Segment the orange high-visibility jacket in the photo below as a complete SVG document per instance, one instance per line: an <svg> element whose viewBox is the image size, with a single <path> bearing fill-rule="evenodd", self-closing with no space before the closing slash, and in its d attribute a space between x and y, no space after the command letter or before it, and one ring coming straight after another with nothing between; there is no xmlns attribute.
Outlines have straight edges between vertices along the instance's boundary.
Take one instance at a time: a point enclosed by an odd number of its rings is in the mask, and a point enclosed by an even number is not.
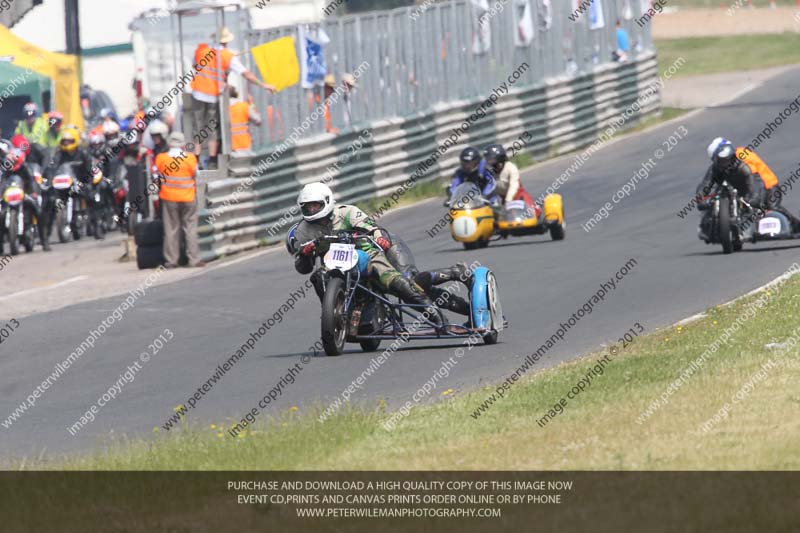
<svg viewBox="0 0 800 533"><path fill-rule="evenodd" d="M234 56L233 52L227 49L216 50L210 47L205 43L201 43L196 50L195 55L195 66L199 69L191 83L191 87L193 91L197 91L210 96L219 96L226 81L228 71L230 67L230 63ZM218 59L221 63L221 71L217 67L217 63ZM216 53L220 53L219 58Z"/></svg>
<svg viewBox="0 0 800 533"><path fill-rule="evenodd" d="M338 133L338 128L333 127L331 113L329 104L326 98L324 105L324 116L325 122L326 132L333 133ZM318 104L321 102L321 98L319 94L314 94L316 95L309 94L308 99L309 108L309 112L313 112L314 102Z"/></svg>
<svg viewBox="0 0 800 533"><path fill-rule="evenodd" d="M241 101L230 106L231 134L231 138L232 150L245 150L251 148L252 140L249 131L249 105L245 102Z"/></svg>
<svg viewBox="0 0 800 533"><path fill-rule="evenodd" d="M777 177L768 166L755 152L747 150L745 147L736 147L737 158L738 158L747 164L753 173L758 173L764 183L766 189L769 190L780 182Z"/></svg>
<svg viewBox="0 0 800 533"><path fill-rule="evenodd" d="M195 178L198 164L197 158L194 154L172 149L168 152L158 154L155 163L162 178L159 196L161 200L175 202L191 202L195 200L196 188Z"/></svg>

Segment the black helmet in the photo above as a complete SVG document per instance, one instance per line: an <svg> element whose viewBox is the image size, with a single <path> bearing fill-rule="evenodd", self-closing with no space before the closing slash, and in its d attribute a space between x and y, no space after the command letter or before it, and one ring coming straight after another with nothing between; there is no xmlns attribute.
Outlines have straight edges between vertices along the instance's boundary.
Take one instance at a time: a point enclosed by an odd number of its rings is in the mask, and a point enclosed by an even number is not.
<svg viewBox="0 0 800 533"><path fill-rule="evenodd" d="M736 162L736 152L733 146L730 142L720 144L714 155L714 163L723 168L728 168Z"/></svg>
<svg viewBox="0 0 800 533"><path fill-rule="evenodd" d="M484 156L487 163L496 171L502 170L504 164L508 161L507 152L503 146L499 144L491 144L484 151Z"/></svg>
<svg viewBox="0 0 800 533"><path fill-rule="evenodd" d="M461 153L459 158L462 170L471 174L477 170L481 160L481 156L478 150L473 147L466 147Z"/></svg>
<svg viewBox="0 0 800 533"><path fill-rule="evenodd" d="M140 137L138 131L134 130L130 130L123 136L121 141L124 146L126 150L132 153L138 151L140 144Z"/></svg>

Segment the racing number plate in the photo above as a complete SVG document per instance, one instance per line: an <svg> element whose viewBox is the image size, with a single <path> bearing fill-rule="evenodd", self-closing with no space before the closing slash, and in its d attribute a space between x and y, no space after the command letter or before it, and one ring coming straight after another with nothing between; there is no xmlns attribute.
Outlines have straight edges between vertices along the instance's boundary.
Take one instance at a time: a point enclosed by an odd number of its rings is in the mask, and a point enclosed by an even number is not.
<svg viewBox="0 0 800 533"><path fill-rule="evenodd" d="M358 263L358 258L355 252L355 245L351 244L331 243L330 248L324 257L324 265L330 269L339 269L343 271L349 270Z"/></svg>
<svg viewBox="0 0 800 533"><path fill-rule="evenodd" d="M774 235L780 233L781 228L781 224L779 219L771 217L760 219L758 229L759 234L766 235Z"/></svg>

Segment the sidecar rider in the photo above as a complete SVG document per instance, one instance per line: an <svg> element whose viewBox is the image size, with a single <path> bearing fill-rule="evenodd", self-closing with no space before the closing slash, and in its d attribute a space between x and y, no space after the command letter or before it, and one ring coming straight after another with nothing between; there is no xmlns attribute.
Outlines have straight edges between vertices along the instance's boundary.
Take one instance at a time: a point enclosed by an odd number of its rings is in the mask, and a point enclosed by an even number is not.
<svg viewBox="0 0 800 533"><path fill-rule="evenodd" d="M521 182L519 169L513 162L509 161L507 153L504 147L499 144L493 144L486 147L484 151L484 157L487 164L491 169L496 177L496 190L504 204L514 200L523 200L527 205L535 206L534 200L524 188Z"/></svg>
<svg viewBox="0 0 800 533"><path fill-rule="evenodd" d="M731 186L735 188L741 198L755 209L761 207L761 199L757 193L754 182L754 175L748 166L736 157L735 148L729 143L722 143L713 154L713 161L696 191L696 197L698 201L698 210L707 211L702 218L700 228L700 237L708 241L708 234L707 230L711 215L708 211L710 200L714 195L717 188L721 186L723 181L727 181Z"/></svg>
<svg viewBox="0 0 800 533"><path fill-rule="evenodd" d="M501 200L497 193L497 184L494 176L478 150L473 147L466 147L459 156L460 166L453 175L449 191L451 197L457 187L463 183L468 182L474 183L480 190L483 197L493 205L500 206Z"/></svg>

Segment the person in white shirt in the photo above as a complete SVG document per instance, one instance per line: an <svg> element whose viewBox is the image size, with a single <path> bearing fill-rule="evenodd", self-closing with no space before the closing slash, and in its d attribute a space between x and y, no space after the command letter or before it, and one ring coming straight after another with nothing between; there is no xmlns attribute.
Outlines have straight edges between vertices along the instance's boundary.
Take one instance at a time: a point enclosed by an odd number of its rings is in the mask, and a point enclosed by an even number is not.
<svg viewBox="0 0 800 533"><path fill-rule="evenodd" d="M487 147L484 151L484 157L487 164L494 173L496 180L496 192L502 200L504 204L513 200L522 200L531 205L535 205L533 199L521 184L519 169L514 163L508 160L507 152L503 146L499 144L494 144Z"/></svg>

